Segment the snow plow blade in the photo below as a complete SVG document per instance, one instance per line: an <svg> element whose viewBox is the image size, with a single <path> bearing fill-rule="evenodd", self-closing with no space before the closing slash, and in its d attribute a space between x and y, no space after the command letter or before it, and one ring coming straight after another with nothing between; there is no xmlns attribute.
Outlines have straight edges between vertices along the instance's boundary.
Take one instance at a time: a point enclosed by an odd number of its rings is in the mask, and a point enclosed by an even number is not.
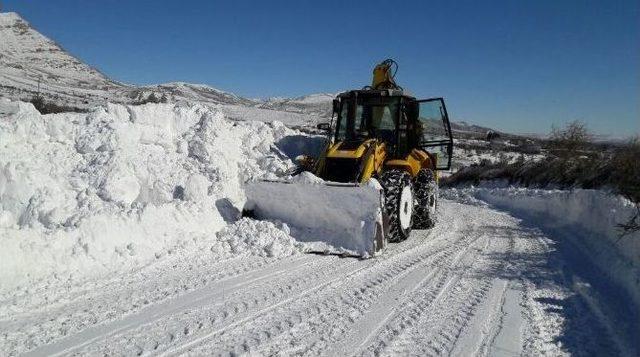
<svg viewBox="0 0 640 357"><path fill-rule="evenodd" d="M383 195L381 186L374 180L362 185L325 182L304 182L277 180L262 180L247 183L245 187L247 202L244 209L245 215L258 219L278 220L290 226L291 235L299 241L316 243L310 245L312 253L329 253L352 256L369 257L384 248L386 242L382 211L382 199ZM330 247L334 249L325 249L320 247Z"/></svg>

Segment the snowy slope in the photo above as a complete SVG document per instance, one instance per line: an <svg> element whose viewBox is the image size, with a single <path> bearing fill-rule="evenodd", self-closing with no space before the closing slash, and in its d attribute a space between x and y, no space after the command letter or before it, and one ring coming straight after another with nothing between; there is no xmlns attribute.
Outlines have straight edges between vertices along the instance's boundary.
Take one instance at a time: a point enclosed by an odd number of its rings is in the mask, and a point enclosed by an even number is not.
<svg viewBox="0 0 640 357"><path fill-rule="evenodd" d="M10 12L0 14L0 96L7 98L28 101L39 93L44 99L59 105L85 109L110 102L131 104L147 101L152 94L159 100L164 96L169 101L186 101L215 104L226 104L251 108L255 107L315 116L326 116L331 107L329 98L327 103L317 100L310 100L317 95L289 100L275 101L252 100L205 85L178 82L144 86L129 85L112 80L68 53L55 42L41 34L17 14ZM322 99L326 95L319 95Z"/></svg>
<svg viewBox="0 0 640 357"><path fill-rule="evenodd" d="M269 98L259 107L283 111L310 114L327 119L331 119L332 109L332 102L338 93L320 93L294 98Z"/></svg>
<svg viewBox="0 0 640 357"><path fill-rule="evenodd" d="M185 100L213 103L237 104L251 106L259 103L204 85L181 83L170 83L148 86L133 86L113 81L95 69L88 66L68 53L57 44L34 29L16 13L0 13L0 86L0 92L5 97L16 99L28 100L39 93L47 100L60 105L85 108L110 102L133 103L143 101L153 94L159 99L164 95L172 101Z"/></svg>
<svg viewBox="0 0 640 357"><path fill-rule="evenodd" d="M113 93L123 89L123 85L115 82L67 53L57 44L35 30L23 19L17 13L0 13L0 90L5 97L28 100L38 93L38 86L40 82L40 93L47 98L62 104L81 105L89 101L98 101L113 97Z"/></svg>

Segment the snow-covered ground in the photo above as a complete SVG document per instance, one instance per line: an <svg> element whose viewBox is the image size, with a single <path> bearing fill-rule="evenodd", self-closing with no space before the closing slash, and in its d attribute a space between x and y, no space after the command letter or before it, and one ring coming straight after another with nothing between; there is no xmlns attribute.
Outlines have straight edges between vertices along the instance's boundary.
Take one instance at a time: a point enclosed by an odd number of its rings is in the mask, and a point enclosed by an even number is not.
<svg viewBox="0 0 640 357"><path fill-rule="evenodd" d="M629 202L605 191L566 191L475 187L442 190L438 225L430 231L415 231L408 241L391 245L380 255L367 260L304 254L318 245L302 242L295 226L239 217L246 198L245 181L255 177L277 178L291 168L296 155L318 153L324 139L291 128L310 128L329 119L333 93L294 98L248 99L207 86L185 83L136 86L116 82L78 60L13 13L0 13L0 306L0 355L238 355L504 355L640 355L640 237L636 234L620 239L615 227L634 211ZM452 124L459 148L454 149L454 168L484 161L540 160L544 157L507 143L496 146L477 139L489 129L461 122ZM15 99L29 100L39 92L46 100L87 109L88 113L40 114L31 105ZM153 97L167 96L169 104L130 105ZM350 216L327 219L318 228L335 229L330 223ZM322 240L338 245L336 234Z"/></svg>
<svg viewBox="0 0 640 357"><path fill-rule="evenodd" d="M559 233L565 233L571 245L581 250L584 255L612 280L625 289L635 302L636 306L640 306L640 231L622 236L619 224L625 223L635 212L635 205L623 197L599 190L576 189L572 190L547 190L510 187L506 188L473 187L447 190L448 197L460 198L477 197L498 207L507 209L535 221L540 228Z"/></svg>
<svg viewBox="0 0 640 357"><path fill-rule="evenodd" d="M502 142L498 143L475 139L459 139L454 139L455 148L452 158L452 171L454 172L460 169L468 166L485 162L494 164L499 162L506 163L513 163L519 160L530 162L544 159L546 155L540 152L523 152L515 145Z"/></svg>
<svg viewBox="0 0 640 357"><path fill-rule="evenodd" d="M416 231L408 241L390 245L382 255L366 260L304 254L307 244L295 240L287 225L238 218L244 202L243 180L259 176L276 177L291 167L291 158L305 151L318 149L318 139L291 129L276 121L229 119L224 106L179 104L109 105L81 114L39 115L29 103L0 101L0 278L0 355L55 355L223 354L339 355L637 355L640 350L638 340L638 236L614 243L613 226L631 212L628 202L600 191L573 192L475 188L443 190L438 225L430 231Z"/></svg>
<svg viewBox="0 0 640 357"><path fill-rule="evenodd" d="M418 231L406 242L391 245L383 256L367 260L311 255L241 256L222 259L205 244L174 252L126 274L112 273L107 278L53 286L13 298L3 297L0 324L2 353L34 356L82 354L133 355L147 354L176 355L254 354L259 355L572 355L638 355L637 312L614 290L600 290L599 277L589 270L588 260L565 241L565 236L544 232L531 221L478 201L441 201L438 226L430 231ZM224 233L244 234L246 221L241 221Z"/></svg>

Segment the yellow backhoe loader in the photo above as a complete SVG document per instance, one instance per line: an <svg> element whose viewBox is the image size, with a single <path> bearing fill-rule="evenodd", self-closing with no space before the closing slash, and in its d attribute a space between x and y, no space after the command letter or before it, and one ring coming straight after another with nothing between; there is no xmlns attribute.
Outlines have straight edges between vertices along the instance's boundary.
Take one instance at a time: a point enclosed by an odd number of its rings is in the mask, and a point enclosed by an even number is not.
<svg viewBox="0 0 640 357"><path fill-rule="evenodd" d="M397 242L408 238L412 229L427 229L435 225L438 194L438 171L450 169L453 144L449 120L443 98L418 100L399 87L394 80L397 64L392 60L385 60L374 68L372 85L359 90L352 90L339 94L333 102L334 122L318 124L318 129L327 131L327 146L318 157L303 157L298 159L299 167L295 176L284 180L251 182L246 185L247 201L245 213L256 218L278 220L291 226L295 237L307 241L321 241L361 256L370 256L383 249L388 241Z"/></svg>

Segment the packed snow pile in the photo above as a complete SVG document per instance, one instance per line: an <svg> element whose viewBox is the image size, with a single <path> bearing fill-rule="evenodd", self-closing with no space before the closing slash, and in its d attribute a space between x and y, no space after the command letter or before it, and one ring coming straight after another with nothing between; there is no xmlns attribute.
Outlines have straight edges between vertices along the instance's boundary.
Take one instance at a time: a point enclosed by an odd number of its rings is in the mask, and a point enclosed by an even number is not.
<svg viewBox="0 0 640 357"><path fill-rule="evenodd" d="M624 287L635 300L637 306L640 306L640 232L621 237L618 224L626 222L635 212L634 204L623 197L600 190L575 189L570 191L564 190L547 190L509 187L505 188L471 187L468 188L442 190L447 197L465 201L479 199L498 207L512 211L525 218L530 218L542 227L561 231L571 244L579 249L595 263L598 268L608 275L611 280Z"/></svg>
<svg viewBox="0 0 640 357"><path fill-rule="evenodd" d="M296 241L290 234L289 228L283 224L277 225L268 221L260 221L247 218L243 218L227 226L217 233L218 240L212 249L220 248L224 252L231 255L247 254L270 257L293 255L304 251L304 245Z"/></svg>
<svg viewBox="0 0 640 357"><path fill-rule="evenodd" d="M83 114L75 113L40 115L31 104L0 100L0 255L0 291L36 281L47 279L65 280L135 266L163 254L174 246L181 246L200 239L216 239L215 233L237 217L245 199L242 182L254 177L276 178L291 167L291 160L277 148L277 142L290 135L300 135L278 122L234 122L226 119L220 111L200 105L149 104L141 106L108 105ZM276 232L272 239L283 240L282 234L259 225L248 227L246 221L232 233L247 227L243 234L249 235L254 229L261 237ZM266 255L291 254L291 248L274 245ZM244 249L242 245L234 244L234 249Z"/></svg>

